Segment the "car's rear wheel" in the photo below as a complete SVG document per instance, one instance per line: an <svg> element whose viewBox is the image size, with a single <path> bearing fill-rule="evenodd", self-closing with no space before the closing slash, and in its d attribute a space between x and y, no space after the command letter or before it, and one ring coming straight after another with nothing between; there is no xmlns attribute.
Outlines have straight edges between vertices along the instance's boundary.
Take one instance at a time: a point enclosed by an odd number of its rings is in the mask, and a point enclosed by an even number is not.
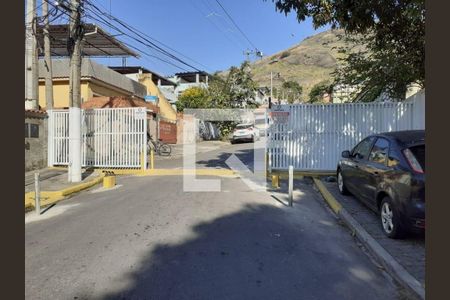
<svg viewBox="0 0 450 300"><path fill-rule="evenodd" d="M341 194L345 195L349 195L350 194L345 184L344 179L344 178L340 169L339 169L337 173L337 180L338 188Z"/></svg>
<svg viewBox="0 0 450 300"><path fill-rule="evenodd" d="M387 196L383 198L380 207L380 215L381 223L384 234L390 238L397 239L404 237L406 232L401 222L401 217L397 211L390 197Z"/></svg>

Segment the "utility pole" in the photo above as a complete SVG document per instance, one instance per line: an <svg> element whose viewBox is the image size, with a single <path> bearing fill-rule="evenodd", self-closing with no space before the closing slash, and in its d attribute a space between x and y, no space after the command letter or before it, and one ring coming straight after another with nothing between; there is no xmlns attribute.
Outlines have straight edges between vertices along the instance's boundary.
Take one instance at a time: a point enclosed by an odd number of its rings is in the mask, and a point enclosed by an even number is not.
<svg viewBox="0 0 450 300"><path fill-rule="evenodd" d="M25 56L25 109L38 109L38 83L34 81L38 80L37 49L36 26L35 27L37 14L35 7L36 7L36 0L27 0L26 19L26 33Z"/></svg>
<svg viewBox="0 0 450 300"><path fill-rule="evenodd" d="M273 75L271 70L270 79L270 94L268 106L270 110L272 108L273 94L273 81L272 77Z"/></svg>
<svg viewBox="0 0 450 300"><path fill-rule="evenodd" d="M80 82L81 78L81 43L83 36L83 29L81 25L81 13L80 15L81 7L80 0L71 0L71 16L69 28L70 34L68 45L70 58L70 89L69 96L70 94L69 105L71 107L76 107L80 108L81 104Z"/></svg>
<svg viewBox="0 0 450 300"><path fill-rule="evenodd" d="M44 26L43 30L44 40L44 59L46 72L45 73L45 84L46 106L46 110L50 110L53 109L53 93L52 70L51 52L50 48L49 25L48 6L48 2L43 0L42 5L42 14L44 17Z"/></svg>
<svg viewBox="0 0 450 300"><path fill-rule="evenodd" d="M79 182L82 180L81 175L81 96L80 88L81 82L81 43L83 36L83 29L81 23L81 7L80 0L71 0L70 11L71 9L71 17L69 26L70 36L68 42L68 47L70 58L70 75L69 79L70 83L69 98L69 151L70 155L69 170L69 181L74 182Z"/></svg>

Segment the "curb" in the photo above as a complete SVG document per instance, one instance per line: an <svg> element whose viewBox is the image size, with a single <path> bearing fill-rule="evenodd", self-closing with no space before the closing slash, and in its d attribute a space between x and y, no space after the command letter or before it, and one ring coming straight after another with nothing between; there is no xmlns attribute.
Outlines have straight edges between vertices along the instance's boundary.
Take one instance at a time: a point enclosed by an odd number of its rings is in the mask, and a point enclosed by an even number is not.
<svg viewBox="0 0 450 300"><path fill-rule="evenodd" d="M361 242L371 253L384 268L403 286L409 290L421 299L425 299L425 290L419 281L416 279L405 269L362 227L332 195L321 181L317 178L313 178L315 184L322 196L338 217L343 220L346 225L353 231L355 232L356 236Z"/></svg>
<svg viewBox="0 0 450 300"><path fill-rule="evenodd" d="M71 194L76 193L100 183L105 175L104 173L100 173L98 177L86 182L69 187L61 190L55 191L41 191L41 205L49 205L57 202L63 199L67 196ZM25 194L25 209L30 208L34 208L34 192L29 192Z"/></svg>
<svg viewBox="0 0 450 300"><path fill-rule="evenodd" d="M149 170L140 171L135 175L140 176L170 176L191 175L215 176L235 176L239 174L232 170L226 169L151 169Z"/></svg>
<svg viewBox="0 0 450 300"><path fill-rule="evenodd" d="M169 176L186 175L184 174L191 175L216 176L235 176L239 174L233 170L225 169L148 169L144 170L140 169L122 169L104 168L100 168L95 171L102 172L111 172L117 175L124 175L147 176ZM63 167L57 167L62 169Z"/></svg>

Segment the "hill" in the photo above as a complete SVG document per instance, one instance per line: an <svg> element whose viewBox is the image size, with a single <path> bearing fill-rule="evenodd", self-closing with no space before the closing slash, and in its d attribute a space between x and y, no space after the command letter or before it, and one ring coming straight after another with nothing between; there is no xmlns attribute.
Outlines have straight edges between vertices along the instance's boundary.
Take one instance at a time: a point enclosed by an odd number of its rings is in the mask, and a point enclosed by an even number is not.
<svg viewBox="0 0 450 300"><path fill-rule="evenodd" d="M344 54L339 53L338 49L346 44L344 41L339 39L339 35L344 34L343 30L337 30L328 30L306 38L296 45L284 50L251 63L251 70L254 80L261 86L265 86L270 87L270 72L280 73L280 78L272 80L274 87L280 86L285 81L293 80L299 83L303 88L303 96L307 95L312 87L319 82L326 80L331 79L331 74L335 69L338 63L338 59ZM221 73L226 75L226 72Z"/></svg>

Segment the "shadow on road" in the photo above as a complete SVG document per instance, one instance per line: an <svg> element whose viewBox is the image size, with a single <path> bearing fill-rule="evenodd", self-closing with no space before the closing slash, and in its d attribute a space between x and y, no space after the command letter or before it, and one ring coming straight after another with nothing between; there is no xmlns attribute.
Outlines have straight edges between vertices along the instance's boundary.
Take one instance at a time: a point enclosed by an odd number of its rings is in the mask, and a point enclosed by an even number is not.
<svg viewBox="0 0 450 300"><path fill-rule="evenodd" d="M210 222L202 222L192 227L192 237L177 244L158 244L144 256L137 270L124 275L123 282L130 282L125 289L104 295L99 299L291 299L397 299L395 290L369 261L354 244L350 236L328 222L296 221L292 216L292 211L268 205L247 204L243 209L235 213L220 217Z"/></svg>
<svg viewBox="0 0 450 300"><path fill-rule="evenodd" d="M229 151L223 152L213 158L205 160L198 160L196 163L198 167L215 168L221 168L230 169L230 167L226 164L226 160L233 154L237 156L251 171L253 171L254 159L254 149L252 148L250 149L238 149L240 150L230 149Z"/></svg>

